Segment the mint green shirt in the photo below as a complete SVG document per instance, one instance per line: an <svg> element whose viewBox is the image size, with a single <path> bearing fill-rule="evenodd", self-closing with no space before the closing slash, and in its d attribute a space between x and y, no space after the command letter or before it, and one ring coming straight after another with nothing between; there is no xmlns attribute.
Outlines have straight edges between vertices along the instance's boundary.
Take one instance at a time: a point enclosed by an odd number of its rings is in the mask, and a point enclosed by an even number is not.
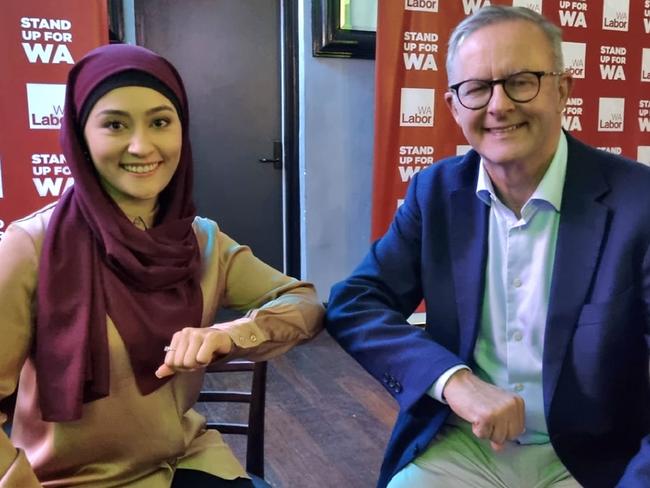
<svg viewBox="0 0 650 488"><path fill-rule="evenodd" d="M538 186L523 207L520 219L500 201L481 160L476 195L490 207L486 277L480 328L474 352L477 376L505 390L509 390L521 396L525 401L526 430L517 440L525 445L549 442L543 407L542 364L545 330L560 216L561 203L567 164L567 143L565 135L561 133L557 150L550 165Z"/></svg>

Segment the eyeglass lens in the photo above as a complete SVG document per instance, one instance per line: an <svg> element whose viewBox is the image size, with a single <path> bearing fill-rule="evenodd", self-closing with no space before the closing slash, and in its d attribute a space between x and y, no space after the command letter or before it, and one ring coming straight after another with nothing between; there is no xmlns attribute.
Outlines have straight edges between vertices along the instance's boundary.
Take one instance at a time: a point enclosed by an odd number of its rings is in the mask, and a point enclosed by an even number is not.
<svg viewBox="0 0 650 488"><path fill-rule="evenodd" d="M540 84L540 78L534 73L517 73L501 81L468 80L459 86L457 92L461 103L468 108L480 108L487 105L491 97L494 84L502 84L505 92L508 97L514 101L522 103L530 101L537 95Z"/></svg>

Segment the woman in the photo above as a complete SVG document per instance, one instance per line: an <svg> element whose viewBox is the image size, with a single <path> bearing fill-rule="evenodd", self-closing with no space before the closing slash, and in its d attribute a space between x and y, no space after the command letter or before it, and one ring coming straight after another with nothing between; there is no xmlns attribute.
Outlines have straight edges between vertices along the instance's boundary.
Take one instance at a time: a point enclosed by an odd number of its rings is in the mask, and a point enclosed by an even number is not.
<svg viewBox="0 0 650 488"><path fill-rule="evenodd" d="M195 216L192 200L192 163L186 95L179 74L166 60L141 47L114 44L93 50L73 67L68 78L61 144L76 183L59 201L10 226L0 244L0 399L12 393L20 376L11 440L0 433L0 487L27 488L40 486L227 487L251 486L246 474L216 431L204 431L204 419L191 409L202 383L205 364L240 357L262 360L281 353L319 332L323 312L311 285L291 279L256 259L247 247L238 245L209 220ZM211 320L220 306L249 311L243 319L212 325Z"/></svg>

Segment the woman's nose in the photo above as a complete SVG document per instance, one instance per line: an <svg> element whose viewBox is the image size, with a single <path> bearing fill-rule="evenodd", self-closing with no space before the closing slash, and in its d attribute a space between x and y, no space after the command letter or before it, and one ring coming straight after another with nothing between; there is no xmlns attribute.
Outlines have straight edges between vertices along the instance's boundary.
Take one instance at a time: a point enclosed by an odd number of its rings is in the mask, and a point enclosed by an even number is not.
<svg viewBox="0 0 650 488"><path fill-rule="evenodd" d="M134 132L129 142L128 149L129 153L140 156L145 156L150 153L154 150L154 146L152 142L151 138L148 133L144 130L139 130Z"/></svg>

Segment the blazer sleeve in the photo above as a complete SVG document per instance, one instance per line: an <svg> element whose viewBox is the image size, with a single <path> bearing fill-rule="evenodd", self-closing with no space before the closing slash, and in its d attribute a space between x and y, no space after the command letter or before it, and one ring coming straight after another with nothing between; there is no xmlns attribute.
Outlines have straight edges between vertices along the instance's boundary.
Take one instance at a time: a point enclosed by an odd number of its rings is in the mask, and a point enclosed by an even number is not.
<svg viewBox="0 0 650 488"><path fill-rule="evenodd" d="M36 280L37 256L34 244L29 234L14 224L8 228L0 241L0 338L0 399L6 398L15 391L20 371L29 351L32 335L32 304ZM41 486L23 452L14 447L4 431L0 431L0 488L11 488L15 487L28 488ZM4 412L0 417L0 424L7 422L7 416Z"/></svg>
<svg viewBox="0 0 650 488"><path fill-rule="evenodd" d="M220 283L218 287L221 298L220 302L224 307L247 312L244 318L228 322L213 325L214 328L222 329L229 334L235 346L232 352L223 359L227 360L244 357L256 361L265 360L283 353L292 347L310 339L320 332L323 326L324 309L312 284L289 277L258 259L248 247L239 244L222 232L218 231L218 244L220 275Z"/></svg>
<svg viewBox="0 0 650 488"><path fill-rule="evenodd" d="M427 190L419 188L421 174L416 174L410 185L404 202L400 207L387 233L373 245L361 264L353 271L352 275L332 288L327 308L326 327L330 333L348 353L352 356L393 395L403 410L411 408L427 391L438 377L450 368L464 363L459 357L435 342L424 329L408 324L407 319L423 299L421 272L422 240L422 214L420 202ZM427 324L433 328L437 324ZM428 302L429 307L436 305Z"/></svg>
<svg viewBox="0 0 650 488"><path fill-rule="evenodd" d="M650 432L641 440L640 449L628 464L624 474L617 486L621 488L642 488L650 486ZM649 246L643 262L643 298L645 310L646 330L646 340L650 345L650 246Z"/></svg>

